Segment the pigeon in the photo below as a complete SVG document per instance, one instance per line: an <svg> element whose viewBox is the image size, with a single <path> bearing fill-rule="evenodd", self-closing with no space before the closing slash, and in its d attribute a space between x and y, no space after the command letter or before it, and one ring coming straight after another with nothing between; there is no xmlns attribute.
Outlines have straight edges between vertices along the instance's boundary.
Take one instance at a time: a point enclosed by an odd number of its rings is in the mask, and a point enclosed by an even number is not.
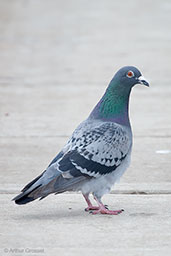
<svg viewBox="0 0 171 256"><path fill-rule="evenodd" d="M86 120L85 120L77 127L68 141L61 151L57 155L48 166L44 172L29 183L23 188L20 194L13 199L16 204L20 205L28 203L38 198L41 200L52 193L58 194L68 191L81 191L88 206L85 210L95 214L102 214L117 215L124 210L110 210L107 206L102 203L102 196L110 191L115 182L119 180L129 165L130 161L132 145L132 135L131 126L129 118L129 99L131 90L135 84L141 84L147 86L150 85L135 66L125 66L118 70L109 84L104 94L92 111ZM92 193L97 205L93 205L89 197Z"/></svg>

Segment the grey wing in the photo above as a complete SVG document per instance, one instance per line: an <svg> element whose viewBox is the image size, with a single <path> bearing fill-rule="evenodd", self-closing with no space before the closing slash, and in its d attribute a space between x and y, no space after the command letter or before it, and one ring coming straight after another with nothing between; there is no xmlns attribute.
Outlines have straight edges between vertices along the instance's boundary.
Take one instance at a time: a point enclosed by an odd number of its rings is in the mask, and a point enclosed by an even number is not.
<svg viewBox="0 0 171 256"><path fill-rule="evenodd" d="M116 170L118 166L120 166L124 159L125 159L131 148L131 138L127 132L119 125L109 122L97 126L90 130L86 129L81 131L81 129L72 136L70 150L64 154L62 158L58 160L57 165L58 170L68 177L76 177L83 176L96 177L107 174Z"/></svg>

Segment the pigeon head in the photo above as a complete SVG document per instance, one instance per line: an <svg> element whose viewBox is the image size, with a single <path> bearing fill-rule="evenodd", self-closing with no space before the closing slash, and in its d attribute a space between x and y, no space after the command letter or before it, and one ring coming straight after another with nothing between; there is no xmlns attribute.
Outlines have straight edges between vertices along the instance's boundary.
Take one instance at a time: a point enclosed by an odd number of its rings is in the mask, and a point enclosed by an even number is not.
<svg viewBox="0 0 171 256"><path fill-rule="evenodd" d="M129 106L129 98L132 87L137 84L141 84L147 86L149 86L149 84L143 77L141 73L136 67L131 66L127 66L122 68L115 74L113 78L109 84L105 93L101 99L90 114L90 118L100 119L106 121L110 121L129 126L130 125L129 118L128 110Z"/></svg>
<svg viewBox="0 0 171 256"><path fill-rule="evenodd" d="M113 84L114 86L123 87L124 90L126 91L131 88L135 85L138 84L142 84L146 86L149 86L149 84L142 75L140 71L135 67L131 66L127 66L118 70L118 71L113 78L111 82L112 82L111 85ZM127 90L126 88L127 86Z"/></svg>

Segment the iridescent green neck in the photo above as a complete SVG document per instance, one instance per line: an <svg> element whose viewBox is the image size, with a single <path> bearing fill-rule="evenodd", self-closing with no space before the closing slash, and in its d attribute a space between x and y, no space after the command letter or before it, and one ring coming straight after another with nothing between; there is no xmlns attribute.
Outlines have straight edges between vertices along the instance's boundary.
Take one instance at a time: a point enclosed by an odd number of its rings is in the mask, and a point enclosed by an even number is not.
<svg viewBox="0 0 171 256"><path fill-rule="evenodd" d="M111 118L117 116L119 116L128 111L128 106L130 90L128 92L123 94L122 92L116 90L112 90L112 88L108 88L105 94L102 99L100 106L99 113L101 117L106 118Z"/></svg>
<svg viewBox="0 0 171 256"><path fill-rule="evenodd" d="M127 88L127 90L121 86L117 84L113 84L112 80L104 95L94 109L90 115L90 118L101 119L105 121L111 121L126 125L129 125L129 118L128 114L129 98L131 88Z"/></svg>

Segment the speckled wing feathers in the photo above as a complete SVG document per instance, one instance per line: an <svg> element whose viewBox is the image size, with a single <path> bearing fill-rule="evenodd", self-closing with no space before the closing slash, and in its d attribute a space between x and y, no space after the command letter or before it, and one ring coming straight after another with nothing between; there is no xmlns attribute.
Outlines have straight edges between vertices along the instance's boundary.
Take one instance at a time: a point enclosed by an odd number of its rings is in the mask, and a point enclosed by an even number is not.
<svg viewBox="0 0 171 256"><path fill-rule="evenodd" d="M58 161L58 170L63 173L68 171L71 177L77 177L83 175L85 176L96 177L110 173L116 169L122 162L127 155L131 146L130 138L124 129L119 125L115 123L109 122L103 123L98 123L94 125L89 125L89 123L81 125L76 129L68 143L66 147L68 149Z"/></svg>

